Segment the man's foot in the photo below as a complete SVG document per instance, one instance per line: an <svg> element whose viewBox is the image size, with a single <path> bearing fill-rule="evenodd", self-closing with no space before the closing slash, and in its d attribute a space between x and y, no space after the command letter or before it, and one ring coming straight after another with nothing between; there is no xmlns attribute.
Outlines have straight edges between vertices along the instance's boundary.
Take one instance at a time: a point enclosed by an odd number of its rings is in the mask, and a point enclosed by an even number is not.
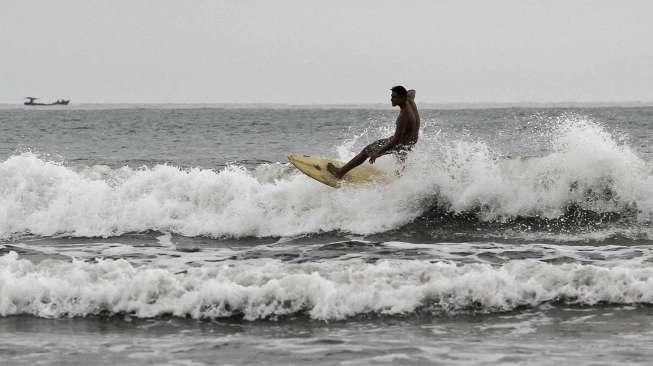
<svg viewBox="0 0 653 366"><path fill-rule="evenodd" d="M343 179L342 178L344 174L341 173L340 169L331 163L328 163L327 166L327 170L334 176L339 179Z"/></svg>

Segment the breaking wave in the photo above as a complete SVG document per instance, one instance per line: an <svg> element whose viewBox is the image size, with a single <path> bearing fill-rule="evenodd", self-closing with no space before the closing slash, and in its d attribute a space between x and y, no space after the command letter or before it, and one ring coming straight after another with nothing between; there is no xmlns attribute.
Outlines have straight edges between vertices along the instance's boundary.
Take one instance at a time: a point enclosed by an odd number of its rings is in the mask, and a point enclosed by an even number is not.
<svg viewBox="0 0 653 366"><path fill-rule="evenodd" d="M556 265L530 260L513 261L497 267L486 264L461 264L415 260L384 260L370 264L358 259L297 264L290 264L270 259L227 261L216 267L195 267L178 273L162 268L135 267L124 260L98 260L94 262L47 260L35 264L11 252L0 258L0 315L29 314L41 317L70 317L94 315L127 315L145 318L167 315L205 319L237 316L249 320L308 315L311 319L336 320L365 315L407 316L418 314L451 314L463 311L499 312L551 303L583 305L610 304L653 304L653 268L628 263L624 266L603 267L585 264L569 264Z"/></svg>
<svg viewBox="0 0 653 366"><path fill-rule="evenodd" d="M114 169L107 166L73 167L47 160L29 152L12 156L0 163L0 238L28 234L47 236L60 234L84 237L107 237L150 230L175 233L188 236L235 237L263 237L288 236L337 230L359 234L378 233L441 217L501 223L523 220L562 220L585 212L591 220L629 220L637 223L648 222L653 211L653 181L649 165L626 144L618 142L608 131L592 121L577 117L563 117L551 132L546 151L539 157L503 157L484 142L450 138L439 134L425 135L412 154L401 178L384 185L334 190L314 182L284 163L262 164L250 169L236 165L217 170L201 168L183 169L168 165L158 165L136 169L125 167ZM337 147L341 159L353 157L352 142ZM379 167L392 175L395 168L390 158L377 161Z"/></svg>

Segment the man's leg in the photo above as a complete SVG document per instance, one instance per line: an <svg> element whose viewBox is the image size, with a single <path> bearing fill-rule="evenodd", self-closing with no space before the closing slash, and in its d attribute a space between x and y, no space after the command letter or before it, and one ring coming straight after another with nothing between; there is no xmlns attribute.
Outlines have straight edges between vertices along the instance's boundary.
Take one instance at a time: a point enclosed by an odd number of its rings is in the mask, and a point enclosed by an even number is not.
<svg viewBox="0 0 653 366"><path fill-rule="evenodd" d="M407 155L409 150L403 149L399 149L393 153L397 164L397 169L395 169L395 173L398 178L402 174L406 167L406 163Z"/></svg>
<svg viewBox="0 0 653 366"><path fill-rule="evenodd" d="M362 151L347 163L340 168L337 167L331 163L327 163L327 170L337 178L340 179L348 172L352 169L362 164L369 156L367 149L365 149Z"/></svg>
<svg viewBox="0 0 653 366"><path fill-rule="evenodd" d="M327 170L337 178L340 179L348 172L352 169L362 164L369 157L372 152L376 151L380 148L386 144L389 138L385 138L376 141L368 145L357 155L347 163L343 167L339 168L332 164L331 163L327 164Z"/></svg>

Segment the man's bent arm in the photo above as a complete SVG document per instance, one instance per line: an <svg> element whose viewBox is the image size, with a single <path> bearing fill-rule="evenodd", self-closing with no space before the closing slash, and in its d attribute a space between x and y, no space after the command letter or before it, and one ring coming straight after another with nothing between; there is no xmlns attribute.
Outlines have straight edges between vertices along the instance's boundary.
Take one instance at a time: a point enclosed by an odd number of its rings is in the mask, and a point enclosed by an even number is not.
<svg viewBox="0 0 653 366"><path fill-rule="evenodd" d="M415 116L416 121L418 125L419 128L420 124L420 116L415 102L416 90L412 89L408 91L408 97L407 99L412 110Z"/></svg>

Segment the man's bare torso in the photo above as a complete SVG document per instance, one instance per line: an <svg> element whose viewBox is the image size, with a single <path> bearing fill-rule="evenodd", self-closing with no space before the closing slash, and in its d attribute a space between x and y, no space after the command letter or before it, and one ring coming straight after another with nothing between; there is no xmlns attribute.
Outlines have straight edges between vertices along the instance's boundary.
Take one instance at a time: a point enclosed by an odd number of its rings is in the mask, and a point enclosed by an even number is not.
<svg viewBox="0 0 653 366"><path fill-rule="evenodd" d="M411 147L418 141L420 124L419 113L414 102L408 102L405 108L401 109L396 121L396 128L400 133L398 141L398 145L402 145L406 147Z"/></svg>

